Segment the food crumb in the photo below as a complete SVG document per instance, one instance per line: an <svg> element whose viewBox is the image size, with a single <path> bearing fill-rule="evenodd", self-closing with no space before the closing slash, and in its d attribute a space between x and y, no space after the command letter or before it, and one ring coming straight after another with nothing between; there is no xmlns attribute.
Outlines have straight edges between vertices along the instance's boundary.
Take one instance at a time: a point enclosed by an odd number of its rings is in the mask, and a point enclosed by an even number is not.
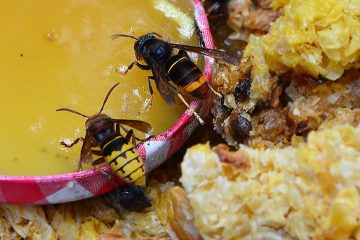
<svg viewBox="0 0 360 240"><path fill-rule="evenodd" d="M52 31L49 31L46 35L47 40L52 41L54 41L58 39L59 37L59 36L54 30L50 30Z"/></svg>
<svg viewBox="0 0 360 240"><path fill-rule="evenodd" d="M72 142L72 140L68 138L65 138L60 141L67 145L70 145Z"/></svg>
<svg viewBox="0 0 360 240"><path fill-rule="evenodd" d="M128 72L128 67L124 65L121 65L117 68L117 72L121 74L122 75L126 74L127 70Z"/></svg>
<svg viewBox="0 0 360 240"><path fill-rule="evenodd" d="M174 20L179 26L177 29L179 33L180 33L185 37L189 39L191 38L193 34L195 29L194 26L194 20L187 14L183 12L173 4L169 1L159 0L154 0L154 8L164 13L166 17L170 17L169 18Z"/></svg>

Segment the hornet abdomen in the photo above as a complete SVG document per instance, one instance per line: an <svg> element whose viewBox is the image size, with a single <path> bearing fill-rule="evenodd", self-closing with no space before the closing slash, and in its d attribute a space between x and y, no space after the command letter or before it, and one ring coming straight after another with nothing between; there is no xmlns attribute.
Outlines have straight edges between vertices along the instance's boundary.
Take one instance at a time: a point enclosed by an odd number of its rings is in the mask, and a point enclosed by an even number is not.
<svg viewBox="0 0 360 240"><path fill-rule="evenodd" d="M209 87L205 78L200 70L188 57L179 55L174 55L168 62L165 67L166 72L170 80L172 81L186 92L195 97L201 99L206 99L209 91Z"/></svg>
<svg viewBox="0 0 360 240"><path fill-rule="evenodd" d="M130 142L126 141L125 137L118 135L108 141L101 147L101 151L104 158L106 162L117 175L129 183L133 183L139 186L144 187L146 186L146 179L144 167L144 161L140 156L134 145ZM95 160L96 158L94 155L93 157Z"/></svg>

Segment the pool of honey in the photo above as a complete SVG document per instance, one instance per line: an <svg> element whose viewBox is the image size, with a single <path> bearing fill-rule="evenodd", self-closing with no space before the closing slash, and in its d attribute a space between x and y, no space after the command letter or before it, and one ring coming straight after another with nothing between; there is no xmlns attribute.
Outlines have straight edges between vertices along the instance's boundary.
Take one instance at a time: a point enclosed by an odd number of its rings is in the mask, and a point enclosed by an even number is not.
<svg viewBox="0 0 360 240"><path fill-rule="evenodd" d="M0 40L0 71L1 75L0 98L0 133L0 175L48 175L75 171L80 155L81 143L71 149L65 149L59 145L59 141L65 139L71 140L84 135L84 123L86 119L80 116L66 112L56 112L56 108L67 107L89 115L97 113L107 92L114 83L120 82L119 86L114 90L103 112L114 118L140 119L151 123L156 134L162 132L172 125L185 109L181 106L168 106L156 91L151 109L145 106L150 97L146 78L152 72L139 70L135 67L125 77L117 71L122 65L127 65L135 59L133 48L134 40L125 38L113 40L109 36L115 33L133 34L137 36L154 31L172 41L188 44L196 44L195 36L188 38L178 32L179 23L154 7L159 1L134 0L130 1L108 0L60 0L56 1L26 0L21 1L3 0L0 12L0 28L2 32ZM192 6L190 1L169 1L192 19Z"/></svg>

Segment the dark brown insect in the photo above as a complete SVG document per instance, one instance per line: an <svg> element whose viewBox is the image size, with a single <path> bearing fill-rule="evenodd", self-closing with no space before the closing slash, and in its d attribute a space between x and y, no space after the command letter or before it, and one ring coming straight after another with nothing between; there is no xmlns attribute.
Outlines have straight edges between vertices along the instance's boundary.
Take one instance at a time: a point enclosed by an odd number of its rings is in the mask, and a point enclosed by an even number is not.
<svg viewBox="0 0 360 240"><path fill-rule="evenodd" d="M101 113L106 103L109 96L118 83L110 89L105 98L99 113L92 116L88 116L73 110L66 108L57 109L57 111L68 111L82 116L87 118L85 125L86 129L86 133L85 138L77 138L73 143L69 144L62 141L61 145L70 148L80 141L83 142L79 164L80 170L83 162L89 162L95 166L98 170L105 174L109 175L96 166L106 162L116 174L128 183L126 186L122 186L117 192L119 199L121 205L129 210L140 210L151 205L143 190L146 185L146 178L144 166L144 161L140 156L136 148L136 138L132 129L128 130L122 125L129 126L142 132L147 133L152 129L149 123L137 120L115 119L111 118L105 114ZM122 135L120 129L127 134Z"/></svg>
<svg viewBox="0 0 360 240"><path fill-rule="evenodd" d="M148 77L148 83L151 96L153 92L150 80L154 80L157 88L163 98L170 104L175 104L176 95L192 112L199 120L202 125L204 123L200 116L191 108L184 98L181 93L185 93L195 98L204 100L209 98L210 91L221 97L221 95L214 90L206 80L198 66L191 61L186 51L193 52L209 56L218 60L235 65L239 65L239 60L223 52L218 50L172 43L159 39L159 35L155 33L149 33L139 38L123 34L116 34L112 36L113 38L122 37L128 37L136 40L134 46L136 59L145 62L145 66L137 61L132 62L124 73L125 74L135 65L144 70L151 70L153 75ZM179 49L178 53L174 53L174 49Z"/></svg>

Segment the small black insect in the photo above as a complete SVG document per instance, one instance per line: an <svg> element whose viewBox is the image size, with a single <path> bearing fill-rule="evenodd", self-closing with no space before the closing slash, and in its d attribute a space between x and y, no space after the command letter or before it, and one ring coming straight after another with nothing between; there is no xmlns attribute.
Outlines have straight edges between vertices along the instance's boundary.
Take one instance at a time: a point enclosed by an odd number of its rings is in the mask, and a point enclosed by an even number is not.
<svg viewBox="0 0 360 240"><path fill-rule="evenodd" d="M218 60L235 65L239 65L239 60L222 51L205 48L172 43L162 40L160 35L153 33L149 33L139 38L123 34L118 34L112 35L113 38L122 37L128 37L136 40L134 47L136 59L145 63L145 65L135 61L130 64L124 74L125 74L135 65L144 70L151 70L153 75L148 77L148 83L151 96L153 92L150 80L154 80L157 88L163 98L170 104L175 104L175 96L178 96L187 108L197 117L201 124L205 124L201 118L188 104L180 92L182 92L198 99L208 99L211 91L221 97L221 95L214 90L207 81L198 66L191 61L186 51L194 52L212 57ZM174 53L174 48L179 49L178 53Z"/></svg>

